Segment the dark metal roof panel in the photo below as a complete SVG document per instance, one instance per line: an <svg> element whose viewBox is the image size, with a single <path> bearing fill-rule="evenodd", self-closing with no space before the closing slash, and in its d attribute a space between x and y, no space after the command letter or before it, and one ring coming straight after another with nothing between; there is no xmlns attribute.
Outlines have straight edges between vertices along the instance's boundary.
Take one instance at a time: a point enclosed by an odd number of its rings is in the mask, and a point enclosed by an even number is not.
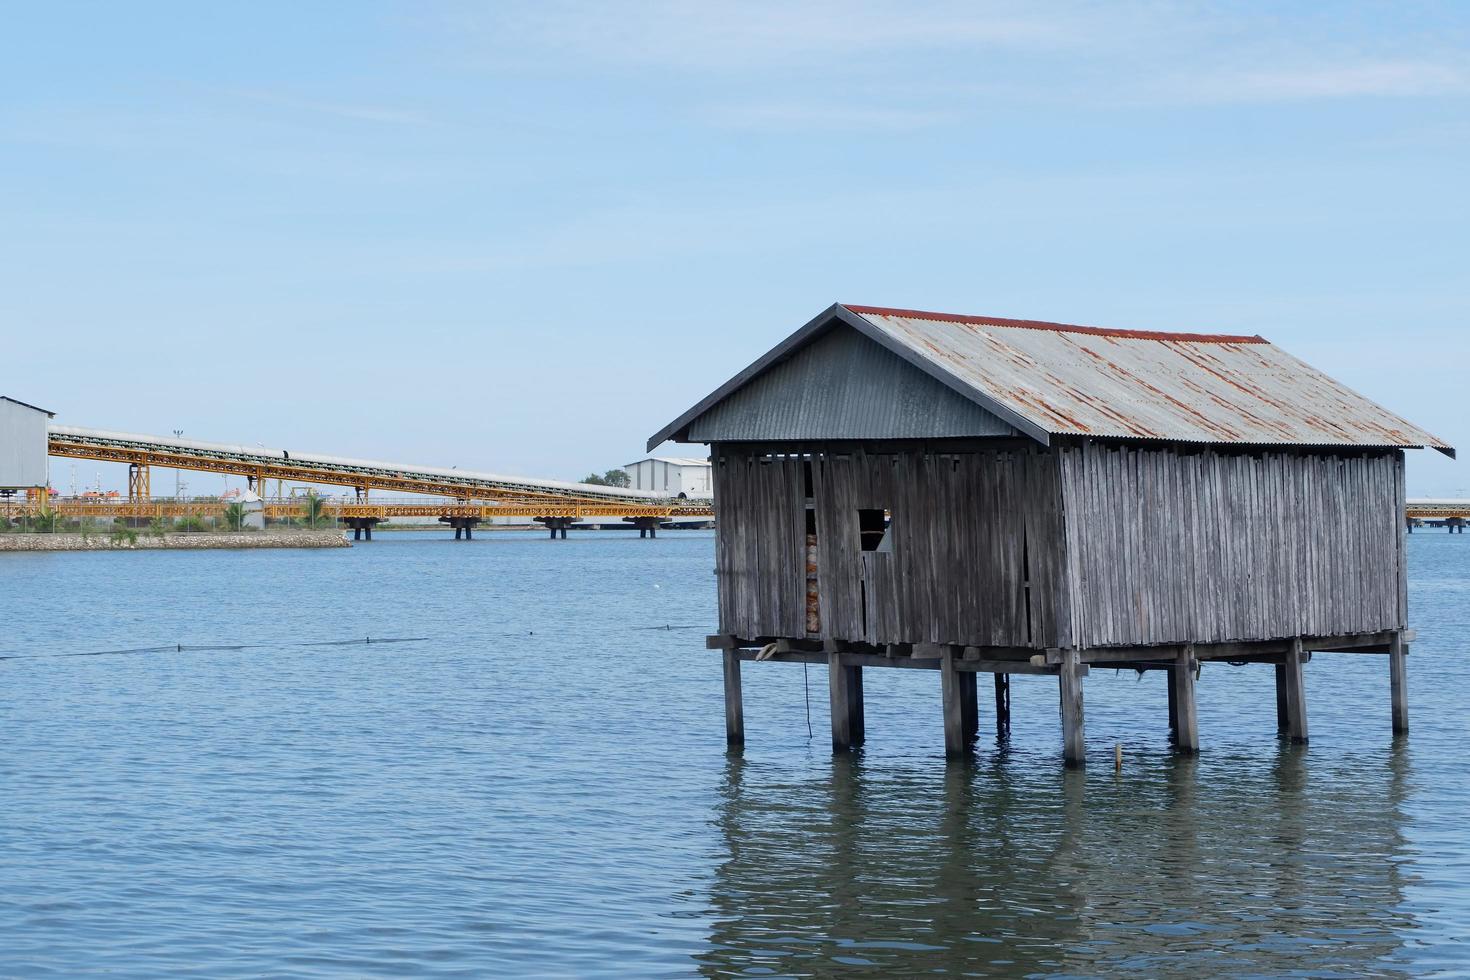
<svg viewBox="0 0 1470 980"><path fill-rule="evenodd" d="M887 348L842 325L825 331L694 418L686 427L689 442L789 440L906 439L962 437L1015 436L1016 430L996 416L929 375L915 369Z"/></svg>

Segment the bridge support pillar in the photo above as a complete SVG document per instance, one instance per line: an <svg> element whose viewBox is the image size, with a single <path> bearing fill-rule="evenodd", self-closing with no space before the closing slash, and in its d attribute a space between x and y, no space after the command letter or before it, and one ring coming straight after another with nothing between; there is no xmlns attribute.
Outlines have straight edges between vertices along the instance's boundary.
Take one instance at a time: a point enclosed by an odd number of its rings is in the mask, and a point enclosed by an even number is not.
<svg viewBox="0 0 1470 980"><path fill-rule="evenodd" d="M343 523L353 530L353 539L359 541L363 540L372 541L372 529L379 519L375 517L348 517L343 519Z"/></svg>
<svg viewBox="0 0 1470 980"><path fill-rule="evenodd" d="M453 528L455 540L473 540L473 528L480 522L480 518L476 517L442 516L438 518L439 522L447 524Z"/></svg>
<svg viewBox="0 0 1470 980"><path fill-rule="evenodd" d="M559 537L565 540L567 528L577 522L578 518L572 517L538 517L533 519L539 523L543 523L549 530L551 539L555 540Z"/></svg>
<svg viewBox="0 0 1470 980"><path fill-rule="evenodd" d="M659 517L642 517L624 518L624 521L631 523L638 528L640 538L656 538L661 519Z"/></svg>

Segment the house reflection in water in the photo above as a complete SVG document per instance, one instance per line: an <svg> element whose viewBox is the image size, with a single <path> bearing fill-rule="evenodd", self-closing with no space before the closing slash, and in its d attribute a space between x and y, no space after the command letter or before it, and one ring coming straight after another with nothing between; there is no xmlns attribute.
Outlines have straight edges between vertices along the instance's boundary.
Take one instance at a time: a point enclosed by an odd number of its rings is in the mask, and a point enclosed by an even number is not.
<svg viewBox="0 0 1470 980"><path fill-rule="evenodd" d="M727 853L710 888L715 927L697 965L708 976L750 972L787 975L1074 974L1105 972L1283 975L1295 970L1357 974L1393 972L1393 958L1416 924L1401 908L1408 878L1402 870L1406 748L1402 744L1370 763L1316 759L1309 771L1302 749L1287 746L1265 759L1157 758L1124 781L1022 764L1001 752L975 766L916 771L911 760L887 769L855 755L836 755L822 777L747 763L735 752L728 761L717 825Z"/></svg>

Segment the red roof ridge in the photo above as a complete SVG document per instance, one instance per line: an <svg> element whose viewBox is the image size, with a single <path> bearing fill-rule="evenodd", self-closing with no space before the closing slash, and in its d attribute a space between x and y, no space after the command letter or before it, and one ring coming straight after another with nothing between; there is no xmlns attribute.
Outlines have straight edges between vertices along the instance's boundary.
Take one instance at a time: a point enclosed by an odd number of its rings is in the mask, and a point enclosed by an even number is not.
<svg viewBox="0 0 1470 980"><path fill-rule="evenodd" d="M854 313L884 316L896 316L945 322L968 323L1134 339L1207 343L1264 344L1270 343L1259 335L1235 335L1122 329L995 317L952 314L906 309L845 304L839 304Z"/></svg>

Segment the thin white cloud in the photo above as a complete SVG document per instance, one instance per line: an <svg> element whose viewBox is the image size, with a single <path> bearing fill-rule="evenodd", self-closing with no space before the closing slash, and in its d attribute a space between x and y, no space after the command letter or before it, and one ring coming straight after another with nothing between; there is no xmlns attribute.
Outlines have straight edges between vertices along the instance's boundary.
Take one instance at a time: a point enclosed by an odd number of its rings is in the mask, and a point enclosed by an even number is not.
<svg viewBox="0 0 1470 980"><path fill-rule="evenodd" d="M956 113L940 109L893 107L832 103L760 103L719 105L709 111L708 119L716 124L735 129L784 132L805 131L913 131L951 124L958 118Z"/></svg>
<svg viewBox="0 0 1470 980"><path fill-rule="evenodd" d="M798 4L761 0L742 3L687 3L664 0L648 3L607 4L570 0L494 6L454 19L493 64L534 64L547 55L576 58L593 64L656 68L727 70L918 50L1013 46L1041 48L1082 43L1090 32L1078 18L1014 3L947 3L918 6L881 0L824 1Z"/></svg>
<svg viewBox="0 0 1470 980"><path fill-rule="evenodd" d="M1426 97L1470 94L1470 70L1463 65L1434 61L1391 61L1369 59L1327 65L1289 64L1268 68L1227 68L1176 79L1158 94L1184 102L1276 102L1371 97Z"/></svg>
<svg viewBox="0 0 1470 980"><path fill-rule="evenodd" d="M422 114L391 106L360 103L348 103L308 98L280 91L246 90L235 93L252 102L270 105L314 115L324 115L358 121L389 124L422 126L431 124L431 120Z"/></svg>

